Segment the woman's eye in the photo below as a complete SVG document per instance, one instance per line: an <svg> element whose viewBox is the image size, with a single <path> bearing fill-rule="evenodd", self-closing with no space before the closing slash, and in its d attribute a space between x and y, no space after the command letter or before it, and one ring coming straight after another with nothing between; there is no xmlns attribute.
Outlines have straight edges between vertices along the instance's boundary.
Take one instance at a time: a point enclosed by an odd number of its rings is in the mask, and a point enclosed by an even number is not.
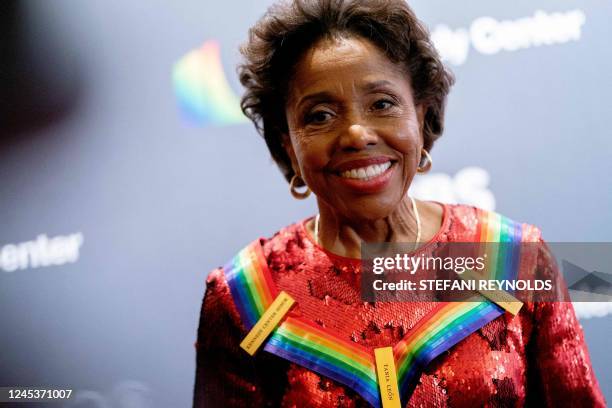
<svg viewBox="0 0 612 408"><path fill-rule="evenodd" d="M376 101L373 105L373 109L376 110L382 110L387 109L393 106L393 102L390 101L385 99L383 99Z"/></svg>
<svg viewBox="0 0 612 408"><path fill-rule="evenodd" d="M317 112L310 113L306 118L307 123L323 123L330 119L331 119L332 115L331 113L324 111L315 111Z"/></svg>

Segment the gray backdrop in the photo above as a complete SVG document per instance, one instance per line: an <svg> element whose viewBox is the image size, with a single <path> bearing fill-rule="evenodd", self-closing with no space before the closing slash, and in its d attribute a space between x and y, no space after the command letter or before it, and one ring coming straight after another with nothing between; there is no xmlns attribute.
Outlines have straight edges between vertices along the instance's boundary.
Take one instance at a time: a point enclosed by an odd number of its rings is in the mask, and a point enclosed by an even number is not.
<svg viewBox="0 0 612 408"><path fill-rule="evenodd" d="M208 40L218 43L225 78L213 75L214 81L226 81L234 94L242 93L235 72L238 45L245 40L248 27L265 11L268 1L97 1L19 1L15 19L20 28L21 69L30 93L12 92L23 107L25 120L2 132L0 156L0 385L50 385L74 388L79 398L70 406L115 407L187 407L191 401L194 373L194 346L198 316L208 271L223 263L247 242L315 212L314 200L295 202L251 124L189 116L178 106L190 102L178 94L177 62ZM611 137L608 121L612 114L608 97L612 88L611 3L597 0L487 2L480 0L466 2L414 0L411 4L430 28L458 79L449 101L445 135L433 149L434 173L419 179L413 191L416 196L479 204L518 220L538 225L548 241L612 241ZM608 401L612 398L612 375L607 340L612 334L609 305L589 305L579 310L595 370ZM206 85L199 95L206 99Z"/></svg>

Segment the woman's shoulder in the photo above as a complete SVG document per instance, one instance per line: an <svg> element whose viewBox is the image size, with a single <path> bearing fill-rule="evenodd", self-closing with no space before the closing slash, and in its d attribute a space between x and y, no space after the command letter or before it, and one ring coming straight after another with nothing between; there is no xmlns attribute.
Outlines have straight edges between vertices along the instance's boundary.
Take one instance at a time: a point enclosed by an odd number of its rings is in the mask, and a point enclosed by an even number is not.
<svg viewBox="0 0 612 408"><path fill-rule="evenodd" d="M466 204L443 204L449 222L450 228L455 234L463 235L467 235L481 231L484 227L508 229L512 228L520 232L522 236L522 241L526 241L533 242L542 240L542 233L540 228L533 224L506 215L493 210L485 209L477 206Z"/></svg>
<svg viewBox="0 0 612 408"><path fill-rule="evenodd" d="M261 249L261 254L267 259L271 253L293 252L297 249L303 248L309 245L310 238L305 230L304 223L309 219L304 219L285 226L269 236L256 238L237 250L233 256L222 266L216 268L210 272L206 281L207 286L219 286L222 288L226 285L227 271L228 267L233 261L247 253L255 251L259 252Z"/></svg>
<svg viewBox="0 0 612 408"><path fill-rule="evenodd" d="M271 236L264 238L260 238L259 241L266 255L272 252L292 251L297 248L303 248L313 243L306 230L305 224L311 217L289 224L280 229Z"/></svg>

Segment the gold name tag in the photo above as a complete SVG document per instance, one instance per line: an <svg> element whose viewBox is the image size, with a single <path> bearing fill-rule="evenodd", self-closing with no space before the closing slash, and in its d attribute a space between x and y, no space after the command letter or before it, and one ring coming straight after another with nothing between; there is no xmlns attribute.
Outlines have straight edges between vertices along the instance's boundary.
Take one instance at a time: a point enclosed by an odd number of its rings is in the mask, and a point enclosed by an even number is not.
<svg viewBox="0 0 612 408"><path fill-rule="evenodd" d="M509 293L502 290L498 291L490 290L478 290L481 294L500 306L509 312L513 315L517 315L522 307L523 303L517 299ZM468 270L460 275L462 279L467 280L472 280L477 282L481 278L472 271Z"/></svg>
<svg viewBox="0 0 612 408"><path fill-rule="evenodd" d="M400 398L393 352L392 347L385 347L383 348L378 348L374 350L376 363L376 367L381 398L383 408L401 408Z"/></svg>
<svg viewBox="0 0 612 408"><path fill-rule="evenodd" d="M243 340L239 346L252 356L259 348L265 340L276 327L295 302L295 300L285 292L281 291L280 293Z"/></svg>

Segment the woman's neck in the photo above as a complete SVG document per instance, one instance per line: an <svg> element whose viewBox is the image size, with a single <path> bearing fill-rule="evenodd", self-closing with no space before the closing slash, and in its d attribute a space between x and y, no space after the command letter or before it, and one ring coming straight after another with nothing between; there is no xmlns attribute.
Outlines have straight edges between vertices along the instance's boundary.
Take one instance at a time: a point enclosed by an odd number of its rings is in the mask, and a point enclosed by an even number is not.
<svg viewBox="0 0 612 408"><path fill-rule="evenodd" d="M387 216L376 220L349 220L340 216L323 203L319 203L320 216L318 234L315 238L323 248L335 254L351 258L359 258L361 254L361 242L415 242L417 234L417 226L416 217L412 209L412 204L410 199L407 195L399 204L393 212ZM314 235L314 219L307 228ZM416 202L417 211L421 211L422 203Z"/></svg>

